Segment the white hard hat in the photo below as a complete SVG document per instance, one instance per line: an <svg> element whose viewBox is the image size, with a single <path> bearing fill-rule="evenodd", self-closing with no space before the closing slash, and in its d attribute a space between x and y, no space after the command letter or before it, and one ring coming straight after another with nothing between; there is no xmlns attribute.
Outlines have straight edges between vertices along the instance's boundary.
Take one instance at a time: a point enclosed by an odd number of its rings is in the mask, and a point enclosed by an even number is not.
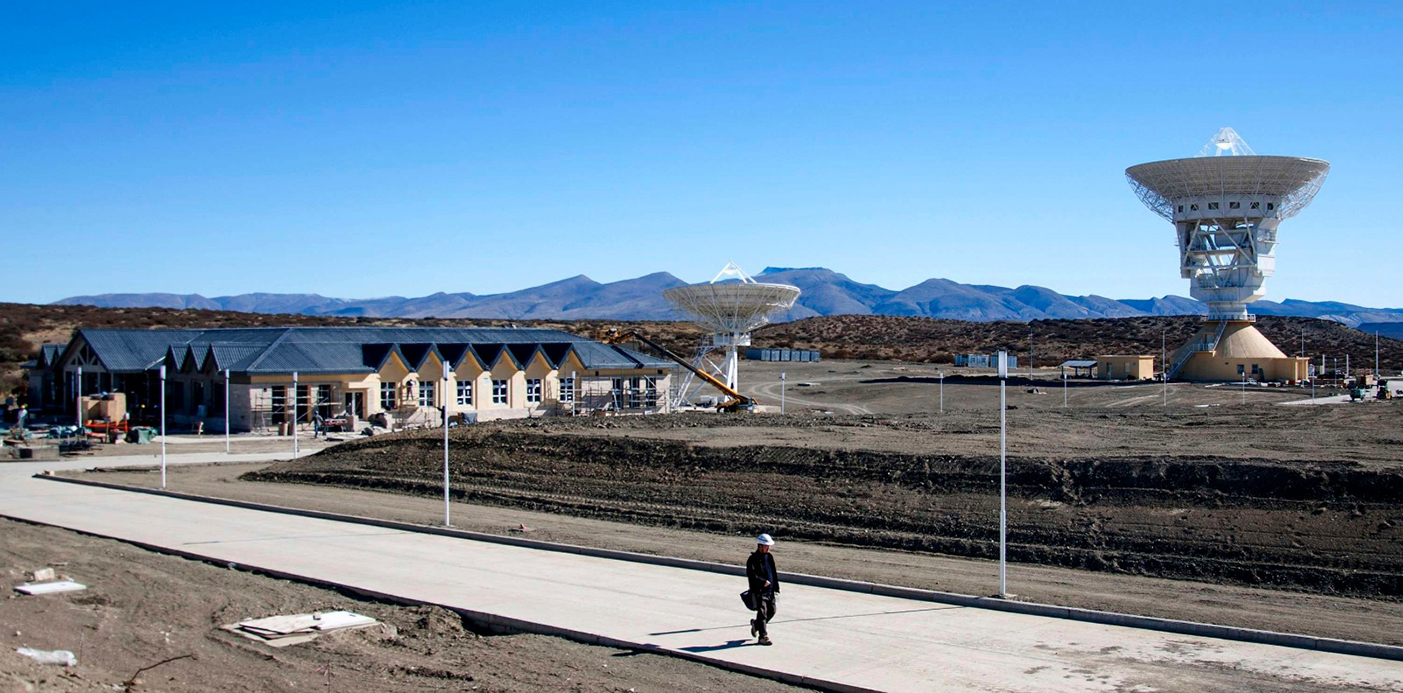
<svg viewBox="0 0 1403 693"><path fill-rule="evenodd" d="M769 534L763 533L757 537L757 542L759 545L772 546L776 543Z"/></svg>

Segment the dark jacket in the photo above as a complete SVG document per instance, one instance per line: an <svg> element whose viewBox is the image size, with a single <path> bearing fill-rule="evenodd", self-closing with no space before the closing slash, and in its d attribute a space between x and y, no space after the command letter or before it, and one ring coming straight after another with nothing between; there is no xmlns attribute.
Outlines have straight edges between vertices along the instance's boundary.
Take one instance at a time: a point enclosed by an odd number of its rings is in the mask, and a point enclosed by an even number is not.
<svg viewBox="0 0 1403 693"><path fill-rule="evenodd" d="M779 593L779 581L774 559L772 554L767 552L761 552L757 550L749 556L746 565L746 574L749 584L749 590L753 595L762 595L768 593ZM772 583L769 587L765 587L766 579Z"/></svg>

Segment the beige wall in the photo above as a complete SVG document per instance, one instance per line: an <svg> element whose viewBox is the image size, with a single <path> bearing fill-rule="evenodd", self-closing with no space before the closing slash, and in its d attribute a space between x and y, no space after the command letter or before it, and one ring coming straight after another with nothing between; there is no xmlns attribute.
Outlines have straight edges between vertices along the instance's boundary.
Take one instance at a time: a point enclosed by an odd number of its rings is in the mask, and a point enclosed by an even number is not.
<svg viewBox="0 0 1403 693"><path fill-rule="evenodd" d="M1300 357L1272 358L1228 358L1216 357L1210 352L1200 352L1190 359L1181 370L1178 377L1183 380L1202 381L1237 381L1243 378L1237 367L1242 366L1245 373L1252 379L1253 365L1259 366L1261 374L1255 378L1265 381L1298 381L1306 379L1308 358Z"/></svg>
<svg viewBox="0 0 1403 693"><path fill-rule="evenodd" d="M560 378L576 373L583 384L593 383L607 395L610 378L655 377L659 403L649 411L664 411L670 386L670 369L610 370L585 370L573 354L556 370L539 351L522 370L505 354L490 372L470 353L444 383L440 358L433 353L412 373L397 354L391 354L379 372L299 374L298 384L309 387L309 400L315 400L318 385L330 385L330 408L335 415L343 411L346 392L362 392L365 419L383 412L380 402L380 385L387 382L395 386L397 404L406 402L407 382L415 381L412 401L416 411L404 420L389 419L404 425L436 425L443 413L436 407L417 407L420 382L435 383L435 405L447 404L449 415L472 412L482 420L571 413L571 406L560 402ZM272 427L271 417L259 422L255 410L269 411L273 386L284 386L289 398L294 397L291 374L247 376L235 373L230 385L229 412L231 429L240 432L252 430L258 425ZM217 415L213 400L224 383L223 372L212 367L201 371L170 372L171 386L183 388L189 413L172 414L169 421L176 426L191 426L202 420L207 433L222 432L225 418ZM203 418L195 416L192 399L196 382L202 383L211 406ZM492 404L491 383L494 378L508 381L508 403ZM473 381L473 404L457 405L457 383L461 380ZM526 380L539 378L542 382L541 402L526 403ZM587 399L582 392L580 412Z"/></svg>
<svg viewBox="0 0 1403 693"><path fill-rule="evenodd" d="M1151 379L1155 377L1155 357L1149 356L1134 355L1130 356L1110 355L1097 357L1097 374L1100 379L1136 380Z"/></svg>

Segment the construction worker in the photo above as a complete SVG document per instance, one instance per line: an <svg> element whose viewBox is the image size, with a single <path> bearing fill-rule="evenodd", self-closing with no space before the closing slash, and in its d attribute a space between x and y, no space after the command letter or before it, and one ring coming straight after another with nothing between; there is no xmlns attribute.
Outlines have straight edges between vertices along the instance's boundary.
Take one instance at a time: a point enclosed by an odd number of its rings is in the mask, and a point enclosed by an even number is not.
<svg viewBox="0 0 1403 693"><path fill-rule="evenodd" d="M774 559L770 552L775 543L770 535L761 533L757 538L756 550L749 557L746 564L746 573L750 590L756 611L756 618L751 621L751 636L758 636L757 644L768 646L772 644L767 632L767 623L775 616L779 589L779 581Z"/></svg>

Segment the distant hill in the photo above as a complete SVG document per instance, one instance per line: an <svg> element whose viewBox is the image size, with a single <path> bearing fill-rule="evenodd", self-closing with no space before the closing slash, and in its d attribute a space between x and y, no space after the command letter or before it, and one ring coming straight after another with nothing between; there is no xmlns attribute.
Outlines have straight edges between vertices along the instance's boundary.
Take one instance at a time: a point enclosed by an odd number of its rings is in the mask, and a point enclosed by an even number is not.
<svg viewBox="0 0 1403 693"><path fill-rule="evenodd" d="M1359 324L1357 329L1366 333L1376 333L1381 336L1396 339L1403 340L1403 321L1395 321L1391 322L1367 322Z"/></svg>
<svg viewBox="0 0 1403 693"><path fill-rule="evenodd" d="M418 298L388 297L361 299L330 298L316 294L280 294L258 293L208 298L197 294L106 294L65 298L56 304L127 308L151 307L370 318L468 318L514 320L674 320L680 317L661 296L663 289L686 284L669 273L661 272L623 281L602 284L582 275L535 287L502 294L438 293ZM755 276L762 281L795 285L803 291L794 308L776 320L783 322L819 316L848 315L885 315L962 320L974 322L1136 317L1160 315L1205 315L1207 307L1195 300L1177 296L1142 299L1115 299L1099 296L1068 296L1044 287L1026 285L1013 288L966 284L936 277L899 291L858 282L827 268L769 268ZM1252 304L1252 311L1261 315L1316 317L1355 326L1364 323L1403 323L1403 309L1371 308L1336 302L1313 302L1288 299L1281 302L1259 301Z"/></svg>

